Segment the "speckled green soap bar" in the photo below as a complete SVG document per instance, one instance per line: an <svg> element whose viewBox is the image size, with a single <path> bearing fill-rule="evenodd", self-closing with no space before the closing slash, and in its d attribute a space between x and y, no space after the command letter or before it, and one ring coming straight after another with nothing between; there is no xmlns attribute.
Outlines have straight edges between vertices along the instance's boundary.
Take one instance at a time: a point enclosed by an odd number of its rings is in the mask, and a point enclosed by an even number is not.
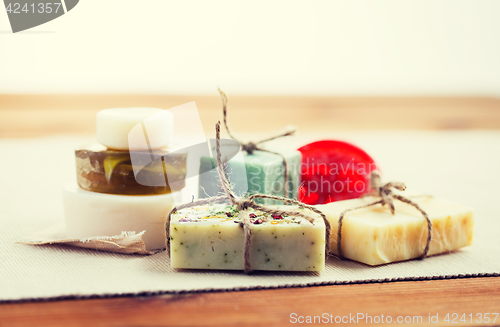
<svg viewBox="0 0 500 327"><path fill-rule="evenodd" d="M244 270L244 231L240 224L242 212L237 210L231 205L216 205L211 207L203 206L182 210L172 215L170 228L171 264L172 268L203 269ZM296 271L323 271L325 264L325 225L320 216L313 214L315 220L313 224L300 217L286 216L273 216L249 209L251 224L251 232L250 263L253 270Z"/></svg>

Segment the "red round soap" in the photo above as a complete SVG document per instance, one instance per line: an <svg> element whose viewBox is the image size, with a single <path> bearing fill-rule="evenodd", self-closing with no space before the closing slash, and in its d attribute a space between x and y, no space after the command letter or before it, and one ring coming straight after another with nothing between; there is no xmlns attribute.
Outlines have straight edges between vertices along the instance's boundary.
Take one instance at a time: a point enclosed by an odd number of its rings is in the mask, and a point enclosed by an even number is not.
<svg viewBox="0 0 500 327"><path fill-rule="evenodd" d="M358 147L348 143L340 141L328 140L323 140L308 144L298 149L302 153L301 174L301 181L298 194L298 199L304 203L309 204L322 204L342 200L357 198L370 191L369 184L369 176L372 171L378 169L374 160L363 150Z"/></svg>

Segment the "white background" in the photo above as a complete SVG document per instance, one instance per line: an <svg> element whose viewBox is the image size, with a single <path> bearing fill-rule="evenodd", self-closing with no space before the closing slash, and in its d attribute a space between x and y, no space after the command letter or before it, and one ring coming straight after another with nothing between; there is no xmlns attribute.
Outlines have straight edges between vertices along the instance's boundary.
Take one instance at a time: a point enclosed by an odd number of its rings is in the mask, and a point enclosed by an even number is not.
<svg viewBox="0 0 500 327"><path fill-rule="evenodd" d="M0 93L110 93L216 94L217 85L234 94L394 95L500 95L500 1L326 1L252 1L82 0L73 10L58 19L24 32L12 34L5 10L0 10Z"/></svg>

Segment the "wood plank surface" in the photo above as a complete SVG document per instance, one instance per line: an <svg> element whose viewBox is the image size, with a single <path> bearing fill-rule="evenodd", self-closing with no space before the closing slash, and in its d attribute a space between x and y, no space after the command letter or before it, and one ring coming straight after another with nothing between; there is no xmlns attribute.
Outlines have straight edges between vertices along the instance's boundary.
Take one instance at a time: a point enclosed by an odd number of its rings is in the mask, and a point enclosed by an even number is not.
<svg viewBox="0 0 500 327"><path fill-rule="evenodd" d="M243 133L252 133L259 132L272 134L288 125L298 126L300 131L359 130L400 129L470 129L477 128L500 129L500 99L492 98L461 98L367 97L363 98L333 97L263 97L235 96L229 98L229 119L234 130ZM95 114L102 109L116 107L134 107L139 106L169 108L195 100L206 134L212 133L214 123L222 117L219 96L113 95L0 95L0 137L30 137L51 134L72 133L95 134Z"/></svg>
<svg viewBox="0 0 500 327"><path fill-rule="evenodd" d="M349 285L340 285L300 288L116 298L16 303L0 304L0 326L161 326L165 325L186 326L279 326L293 324L292 312L297 314L297 325L301 317L324 315L343 316L362 314L374 317L391 316L393 325L418 326L499 326L500 318L493 322L494 314L500 312L500 277ZM230 96L230 117L233 128L243 133L273 133L289 124L298 126L301 131L404 129L500 129L500 99L490 98L389 97L385 98L311 97L264 97ZM16 138L32 137L56 134L95 134L95 112L104 108L143 106L168 108L195 100L206 132L212 130L214 122L222 117L218 96L117 95L0 95L0 137ZM421 316L423 320L400 324L394 323L398 316ZM457 323L443 321L448 314L458 313ZM490 313L490 323L479 322L478 314ZM438 323L429 324L429 314L439 317ZM466 323L459 320L466 313ZM363 319L355 325L366 325Z"/></svg>
<svg viewBox="0 0 500 327"><path fill-rule="evenodd" d="M329 323L344 320L340 325L350 325L453 326L500 326L500 317L491 314L500 312L500 277L443 280L326 286L300 288L214 293L204 293L124 298L54 301L49 302L0 304L0 326L181 326L269 326L300 325L300 321L307 322L308 317L318 316ZM428 323L431 316L436 323ZM444 320L449 313L449 323ZM460 320L465 313L465 322ZM456 323L451 323L456 316ZM485 322L487 316L490 322Z"/></svg>

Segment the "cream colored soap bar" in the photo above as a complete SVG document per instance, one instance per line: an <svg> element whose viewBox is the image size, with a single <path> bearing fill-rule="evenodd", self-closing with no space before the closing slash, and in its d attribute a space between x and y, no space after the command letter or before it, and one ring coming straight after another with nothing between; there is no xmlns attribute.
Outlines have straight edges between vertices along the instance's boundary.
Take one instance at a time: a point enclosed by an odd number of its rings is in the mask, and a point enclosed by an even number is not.
<svg viewBox="0 0 500 327"><path fill-rule="evenodd" d="M171 267L176 268L244 270L244 230L239 224L242 212L236 210L234 206L217 205L208 207L205 206L182 210L172 215L170 228L171 256ZM325 263L325 224L319 215L312 215L315 219L314 225L303 218L288 216L274 218L269 215L250 209L251 230L250 262L252 270L307 271L323 271Z"/></svg>
<svg viewBox="0 0 500 327"><path fill-rule="evenodd" d="M387 207L379 205L353 211L346 214L343 221L341 244L344 257L370 265L377 265L417 258L423 253L426 244L428 232L426 221L420 212L411 206L395 200L396 212L393 216ZM433 226L432 233L432 239L428 255L438 254L455 250L472 244L474 219L472 209L465 206L429 197L415 197L410 199L420 205L428 214ZM330 241L330 249L332 254L337 254L337 242L338 220L342 211L378 200L378 198L368 198L335 202L316 206L320 210L327 216L331 224L332 230Z"/></svg>

